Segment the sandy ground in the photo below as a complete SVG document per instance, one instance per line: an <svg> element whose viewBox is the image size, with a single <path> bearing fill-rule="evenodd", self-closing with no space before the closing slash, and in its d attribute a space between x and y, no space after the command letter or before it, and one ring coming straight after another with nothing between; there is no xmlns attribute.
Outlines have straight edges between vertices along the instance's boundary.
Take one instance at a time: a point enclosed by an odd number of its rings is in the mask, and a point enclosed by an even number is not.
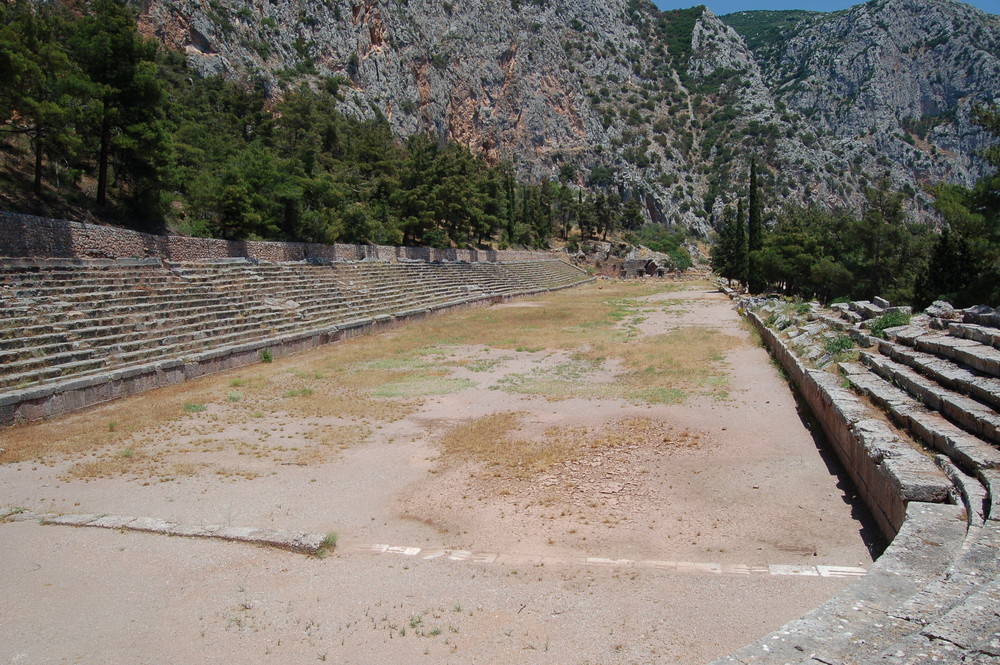
<svg viewBox="0 0 1000 665"><path fill-rule="evenodd" d="M307 464L282 462L280 456L239 456L223 446L201 456L228 464L229 473L187 473L156 479L122 475L87 481L67 473L77 459L0 464L0 508L20 506L36 512L99 513L156 517L187 524L220 524L339 533L338 550L324 560L240 544L21 522L0 525L0 663L320 662L357 663L467 662L482 663L701 663L723 655L800 615L851 583L852 578L815 575L816 566L866 567L871 561L858 508L800 418L792 395L762 349L752 344L726 298L704 287L645 297L649 310L637 326L640 336L697 324L747 339L725 355L728 396L693 395L681 404L638 404L611 398L554 399L496 389L509 377L566 362L560 352L452 347L447 358L475 357L488 371L452 370L468 387L426 399L406 417L390 422L367 422L364 443ZM523 436L560 432L573 441L611 435L632 441L521 478L442 458L435 438L453 424L499 412L518 412ZM285 453L318 428L347 431L358 422L289 417L254 425L255 436L282 441ZM146 444L179 458L207 428L173 440L157 431ZM219 440L248 441L248 427L228 424L211 431ZM610 381L618 369L611 365L586 381ZM152 393L133 399L137 409L157 395ZM505 307L539 306L521 300Z"/></svg>

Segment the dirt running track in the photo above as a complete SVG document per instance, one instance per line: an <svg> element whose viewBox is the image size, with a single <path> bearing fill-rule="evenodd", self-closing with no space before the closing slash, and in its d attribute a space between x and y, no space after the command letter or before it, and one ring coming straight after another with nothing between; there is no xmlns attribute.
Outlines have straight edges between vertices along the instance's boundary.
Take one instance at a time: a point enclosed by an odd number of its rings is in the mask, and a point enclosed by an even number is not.
<svg viewBox="0 0 1000 665"><path fill-rule="evenodd" d="M727 396L693 394L679 404L646 404L609 397L549 397L500 389L505 379L567 362L561 351L448 348L449 359L475 357L482 368L460 390L427 398L407 417L375 426L363 443L311 464L274 464L247 476L193 473L159 481L125 474L85 481L66 473L78 459L0 464L0 512L16 505L35 512L96 513L155 517L186 524L221 524L339 534L337 550L323 559L236 543L23 522L0 523L0 663L566 663L703 663L733 650L814 607L850 583L871 561L849 491L831 471L796 411L795 401L763 349L753 344L727 299L705 286L643 297L648 312L635 323L640 337L688 326L715 328L744 340L724 356ZM570 438L625 436L635 444L601 448L541 473L513 476L441 457L435 438L456 423L501 411L520 414L519 437L563 432ZM286 420L279 431L287 447L298 437L295 421ZM605 381L621 368L609 367L607 375L582 377L581 381ZM133 399L134 409L158 396L153 393ZM521 300L504 307L540 306Z"/></svg>

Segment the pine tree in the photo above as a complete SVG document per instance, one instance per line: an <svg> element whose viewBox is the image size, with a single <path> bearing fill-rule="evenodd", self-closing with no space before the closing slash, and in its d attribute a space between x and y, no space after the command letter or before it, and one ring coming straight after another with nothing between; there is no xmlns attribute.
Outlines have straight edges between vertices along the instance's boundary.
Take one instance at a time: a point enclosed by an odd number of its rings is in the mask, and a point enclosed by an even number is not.
<svg viewBox="0 0 1000 665"><path fill-rule="evenodd" d="M120 172L115 175L132 180L135 189L155 188L168 157L169 142L164 124L165 100L155 61L157 47L155 41L143 37L138 31L134 12L128 4L119 0L94 0L90 7L90 13L82 18L72 41L75 59L97 87L100 106L98 136L98 176L96 202L99 207L107 203L110 161L115 158ZM133 191L134 195L146 193Z"/></svg>
<svg viewBox="0 0 1000 665"><path fill-rule="evenodd" d="M30 3L15 3L13 7L3 6L0 30L0 114L7 119L5 131L28 136L34 156L33 191L36 196L42 193L44 158L70 157L78 148L81 142L75 128L86 109L85 105L91 88L89 82L66 52L60 28L66 26L48 5L35 6Z"/></svg>

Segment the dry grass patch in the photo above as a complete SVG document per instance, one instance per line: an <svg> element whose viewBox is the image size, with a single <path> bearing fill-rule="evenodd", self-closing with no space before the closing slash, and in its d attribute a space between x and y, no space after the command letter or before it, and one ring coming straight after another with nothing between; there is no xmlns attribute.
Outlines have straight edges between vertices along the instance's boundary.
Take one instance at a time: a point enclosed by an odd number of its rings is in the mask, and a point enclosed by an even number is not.
<svg viewBox="0 0 1000 665"><path fill-rule="evenodd" d="M545 471L555 464L566 461L574 454L573 445L568 441L534 441L524 438L514 438L512 433L517 431L522 412L505 412L485 416L451 427L438 440L444 456L477 463L494 469L500 475L511 474L519 478Z"/></svg>
<svg viewBox="0 0 1000 665"><path fill-rule="evenodd" d="M145 454L129 449L123 449L111 455L104 456L94 461L75 463L68 471L66 476L70 478L90 480L91 479L106 478L129 474L146 474L154 465L153 461Z"/></svg>
<svg viewBox="0 0 1000 665"><path fill-rule="evenodd" d="M160 389L154 392L120 400L89 410L38 423L24 424L0 430L0 463L18 462L27 460L46 461L55 456L74 455L110 447L124 448L131 437L149 429L200 415L184 409L186 404L201 404L224 400L228 391L225 387L231 378L220 375Z"/></svg>
<svg viewBox="0 0 1000 665"><path fill-rule="evenodd" d="M517 350L558 349L604 357L621 356L620 347L628 338L616 325L636 310L636 300L648 295L691 288L692 282L602 282L537 298L538 307L521 307L472 309L410 323L405 328L351 339L269 363L263 363L161 389L49 421L0 430L0 464L30 460L46 463L58 458L128 448L140 436L148 440L152 431L175 437L198 432L207 436L225 424L263 422L283 417L332 417L370 421L394 421L418 409L423 397L466 389L472 383L449 376L447 356L451 347L468 344ZM473 371L490 371L494 361L471 362L466 366ZM556 387L568 382L557 376ZM127 467L123 461L110 465Z"/></svg>
<svg viewBox="0 0 1000 665"><path fill-rule="evenodd" d="M498 382L498 388L512 393L545 395L551 399L563 399L572 397L617 398L650 403L680 403L691 393L707 395L722 399L728 395L728 380L724 372L725 353L743 343L741 339L710 328L692 327L673 330L665 334L631 341L605 341L578 351L568 360L551 367L538 368L526 374L509 375ZM610 359L617 359L625 369L612 377L601 377L602 368Z"/></svg>
<svg viewBox="0 0 1000 665"><path fill-rule="evenodd" d="M608 422L596 427L551 427L539 438L515 435L520 429L521 412L505 412L479 417L451 427L438 438L444 461L458 460L482 465L496 478L513 477L521 479L551 471L584 458L626 447L641 447L651 449L680 449L700 446L706 443L701 434L686 429L678 430L665 421L644 417L632 417Z"/></svg>
<svg viewBox="0 0 1000 665"><path fill-rule="evenodd" d="M727 395L728 381L723 373L725 356L728 351L743 345L743 340L711 328L697 327L675 329L665 334L637 341L622 347L619 353L624 362L632 371L624 376L624 382L630 391L675 389L691 390L721 398Z"/></svg>

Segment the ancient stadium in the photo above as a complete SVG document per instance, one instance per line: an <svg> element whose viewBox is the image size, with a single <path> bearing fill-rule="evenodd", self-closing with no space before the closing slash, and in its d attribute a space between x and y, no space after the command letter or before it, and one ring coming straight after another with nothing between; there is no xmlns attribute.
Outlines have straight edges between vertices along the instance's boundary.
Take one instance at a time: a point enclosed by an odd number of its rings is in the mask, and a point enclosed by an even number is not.
<svg viewBox="0 0 1000 665"><path fill-rule="evenodd" d="M624 280L596 279L558 254L244 242L149 236L119 229L1 214L0 230L0 662L529 663L1000 664L1000 315L987 307L955 311L942 302L903 325L888 325L901 310L882 300L836 306L742 298L702 275Z"/></svg>

